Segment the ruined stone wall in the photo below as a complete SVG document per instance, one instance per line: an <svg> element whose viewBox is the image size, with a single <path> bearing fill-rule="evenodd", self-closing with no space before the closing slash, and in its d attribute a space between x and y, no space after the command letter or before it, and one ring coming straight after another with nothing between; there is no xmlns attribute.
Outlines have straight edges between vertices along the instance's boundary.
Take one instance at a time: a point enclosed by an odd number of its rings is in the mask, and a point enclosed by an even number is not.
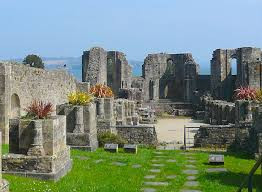
<svg viewBox="0 0 262 192"><path fill-rule="evenodd" d="M96 84L105 84L112 88L113 92L117 96L120 88L131 88L132 78L132 69L127 60L124 53L116 51L106 51L102 48L98 47L94 47L88 51L84 51L82 58L82 70L83 82L90 82L91 87Z"/></svg>
<svg viewBox="0 0 262 192"><path fill-rule="evenodd" d="M111 87L116 95L119 93L119 89L122 88L129 88L131 87L132 79L132 69L127 60L124 54L125 53L123 53L116 51L110 51L108 52L107 53L107 85Z"/></svg>
<svg viewBox="0 0 262 192"><path fill-rule="evenodd" d="M134 144L141 144L152 145L156 145L157 143L157 135L154 126L146 126L142 125L144 126L117 126L117 133L123 138L129 142L127 143Z"/></svg>
<svg viewBox="0 0 262 192"><path fill-rule="evenodd" d="M3 132L3 139L4 143L8 143L9 133L9 118L13 118L21 115L25 115L24 109L35 99L51 102L54 106L68 102L67 97L70 92L76 91L77 83L74 77L67 73L66 71L62 70L47 71L42 69L33 68L19 64L2 63L0 66L1 69L0 76L3 79L0 81L2 90L0 93L0 109L1 117L0 122L1 128Z"/></svg>
<svg viewBox="0 0 262 192"><path fill-rule="evenodd" d="M187 77L195 78L193 74L197 74L198 67L196 63L195 63L191 54L168 54L162 53L158 54L149 54L146 58L144 62L143 68L144 88L144 93L145 92L144 96L145 100L170 99L180 101L185 101L186 85L188 85L189 89L194 89L195 86L191 83L192 84L185 83L185 73L187 73ZM189 64L189 61L193 66L185 68L185 64Z"/></svg>
<svg viewBox="0 0 262 192"><path fill-rule="evenodd" d="M106 84L107 82L107 53L103 48L97 47L93 47L95 48L92 48L88 51L84 51L82 57L82 81L85 82L90 82L91 87L92 86L96 84Z"/></svg>
<svg viewBox="0 0 262 192"><path fill-rule="evenodd" d="M235 49L218 49L213 52L213 57L211 61L211 90L212 94L216 99L220 99L231 100L232 98L234 89L240 86L249 86L257 89L261 88L262 83L262 69L261 65L262 65L261 57L262 53L259 48L246 47ZM232 59L236 59L237 63L237 74L235 79L232 73L232 65L231 63Z"/></svg>

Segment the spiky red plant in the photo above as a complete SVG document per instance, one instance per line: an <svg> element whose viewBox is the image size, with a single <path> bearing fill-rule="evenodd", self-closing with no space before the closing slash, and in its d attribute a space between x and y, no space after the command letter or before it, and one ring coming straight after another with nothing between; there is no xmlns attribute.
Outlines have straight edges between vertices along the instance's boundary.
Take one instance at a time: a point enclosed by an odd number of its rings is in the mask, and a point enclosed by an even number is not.
<svg viewBox="0 0 262 192"><path fill-rule="evenodd" d="M256 100L256 90L249 87L242 87L241 85L241 87L235 90L235 93L234 98L237 100Z"/></svg>
<svg viewBox="0 0 262 192"><path fill-rule="evenodd" d="M49 102L46 103L42 101L34 100L25 110L30 114L28 115L35 117L33 118L42 119L47 118L51 113L51 112L55 111L53 109L53 105Z"/></svg>

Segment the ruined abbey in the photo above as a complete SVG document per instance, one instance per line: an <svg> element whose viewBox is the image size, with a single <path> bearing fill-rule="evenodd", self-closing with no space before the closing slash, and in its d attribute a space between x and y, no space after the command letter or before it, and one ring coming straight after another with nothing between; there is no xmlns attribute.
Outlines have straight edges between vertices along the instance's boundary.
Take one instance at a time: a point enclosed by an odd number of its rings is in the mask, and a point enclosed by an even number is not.
<svg viewBox="0 0 262 192"><path fill-rule="evenodd" d="M218 49L213 52L210 75L203 75L199 73L200 65L194 59L192 53L163 53L149 54L145 59L142 68L142 76L136 78L132 74L132 68L128 63L124 53L117 51L108 51L99 47L95 47L83 52L82 59L82 82L77 81L74 77L63 70L48 71L10 62L0 62L0 125L2 133L2 141L10 146L9 154L3 157L2 164L2 170L7 173L53 180L58 180L71 169L70 149L68 147L93 151L97 149L98 145L97 134L107 131L119 135L132 144L145 144L154 145L158 143L154 124L156 120L156 110L176 115L191 116L205 121L209 125L200 128L195 136L195 146L221 145L236 146L242 150L249 148L253 154L262 154L262 147L261 108L259 104L241 100L233 101L234 90L240 87L248 87L254 89L262 89L262 51L258 48L246 47L234 49ZM68 104L68 95L73 92L82 91L89 91L91 87L99 84L106 85L111 88L114 94L114 98L96 98L95 102L84 106L74 106ZM35 120L31 121L22 118L25 114L25 108L35 99L51 102L55 107L51 119L39 121ZM231 63L232 59L236 59L237 67L237 73L233 75Z"/></svg>

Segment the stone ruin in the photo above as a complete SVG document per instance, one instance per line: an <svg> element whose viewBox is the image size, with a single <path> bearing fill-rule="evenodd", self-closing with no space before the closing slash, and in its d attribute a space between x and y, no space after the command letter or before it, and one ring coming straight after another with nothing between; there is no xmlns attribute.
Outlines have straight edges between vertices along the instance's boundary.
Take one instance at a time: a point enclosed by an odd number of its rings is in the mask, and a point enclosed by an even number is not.
<svg viewBox="0 0 262 192"><path fill-rule="evenodd" d="M3 156L3 168L4 172L57 180L70 169L71 163L68 145L75 148L93 150L97 149L97 134L107 131L118 134L124 138L131 144L157 144L157 138L155 127L150 124L155 122L155 114L158 110L177 115L195 115L205 120L211 126L200 128L195 140L203 146L213 145L212 141L216 141L215 145L225 144L230 145L237 142L239 146L250 146L253 137L255 145L254 152L262 153L262 137L260 125L260 113L261 107L244 102L232 102L233 90L241 85L261 89L261 60L262 54L259 48L246 47L235 49L215 50L211 62L211 75L199 75L199 66L190 53L178 54L169 54L165 53L149 54L145 59L142 68L143 73L141 77L132 77L132 68L128 63L124 53L116 51L107 51L102 48L95 47L83 52L82 61L82 82L80 82L63 70L46 71L14 63L0 63L0 123L3 142L10 145L10 154ZM67 95L72 92L81 91L88 91L90 87L98 83L110 86L115 94L115 98L98 98L94 103L85 107L67 106ZM24 109L35 99L49 101L55 105L56 111L50 121L29 123L19 117L24 116ZM231 62L232 58L237 60L237 74L233 76ZM212 97L203 97L209 92ZM15 164L17 158L21 160L19 164ZM36 135L32 130L38 130ZM41 123L42 128L37 129Z"/></svg>
<svg viewBox="0 0 262 192"><path fill-rule="evenodd" d="M252 88L262 89L262 78L261 80L262 72L262 59L261 61L262 56L262 52L260 48L243 47L236 49L218 49L213 52L213 57L211 61L211 93L216 99L227 100L229 101L232 100L233 93L235 89L241 86L249 86ZM232 60L236 58L237 68L237 74L235 75L232 74Z"/></svg>

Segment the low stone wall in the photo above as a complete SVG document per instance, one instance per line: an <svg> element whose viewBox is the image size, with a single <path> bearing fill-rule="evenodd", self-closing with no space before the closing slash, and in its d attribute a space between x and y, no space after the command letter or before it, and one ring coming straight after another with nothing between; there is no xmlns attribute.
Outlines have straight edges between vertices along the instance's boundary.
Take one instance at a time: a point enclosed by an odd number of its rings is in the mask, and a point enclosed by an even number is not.
<svg viewBox="0 0 262 192"><path fill-rule="evenodd" d="M138 144L153 145L157 144L157 135L154 126L116 126L118 135L125 139L131 144Z"/></svg>
<svg viewBox="0 0 262 192"><path fill-rule="evenodd" d="M203 104L204 102L205 108L205 115L204 119L206 123L209 123L213 125L219 125L234 124L235 122L235 104L233 103L228 102L220 100L212 100L204 99Z"/></svg>
<svg viewBox="0 0 262 192"><path fill-rule="evenodd" d="M197 133L194 138L194 146L197 147L226 147L230 145L235 141L236 131L235 125L212 125L208 126L200 126L200 127Z"/></svg>

